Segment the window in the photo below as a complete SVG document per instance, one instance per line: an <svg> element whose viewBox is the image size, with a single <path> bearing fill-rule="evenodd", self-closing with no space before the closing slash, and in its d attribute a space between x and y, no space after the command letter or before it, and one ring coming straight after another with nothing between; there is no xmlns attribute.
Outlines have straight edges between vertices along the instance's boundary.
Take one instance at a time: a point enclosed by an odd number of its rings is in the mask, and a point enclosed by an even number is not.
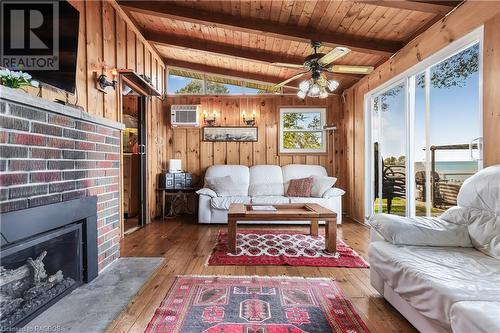
<svg viewBox="0 0 500 333"><path fill-rule="evenodd" d="M326 153L326 137L323 127L326 123L326 108L280 108L280 131L279 135L280 145L280 153Z"/></svg>
<svg viewBox="0 0 500 333"><path fill-rule="evenodd" d="M243 94L242 82L235 79L225 78L210 75L206 75L206 93L216 95L226 95L228 94L239 95Z"/></svg>
<svg viewBox="0 0 500 333"><path fill-rule="evenodd" d="M279 92L272 85L264 83L252 81L247 81L236 78L202 73L184 69L168 68L168 74L167 93L171 95L246 95L251 95L265 93L272 93Z"/></svg>
<svg viewBox="0 0 500 333"><path fill-rule="evenodd" d="M437 216L448 208L456 205L458 192L466 179L482 168L481 89L481 48L482 30L477 30L422 62L384 85L367 94L365 98L366 114L368 121L366 140L367 165L366 176L369 180L366 195L366 207L367 215L380 212L406 216Z"/></svg>
<svg viewBox="0 0 500 333"><path fill-rule="evenodd" d="M168 80L168 87L167 94L204 94L204 84L203 77L199 76L198 78L185 76L169 73Z"/></svg>

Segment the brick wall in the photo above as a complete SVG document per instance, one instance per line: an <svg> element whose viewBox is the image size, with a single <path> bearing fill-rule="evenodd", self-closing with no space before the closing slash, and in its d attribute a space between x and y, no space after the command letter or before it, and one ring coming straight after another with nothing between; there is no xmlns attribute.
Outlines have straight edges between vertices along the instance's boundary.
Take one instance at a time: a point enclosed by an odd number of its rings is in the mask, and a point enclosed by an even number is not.
<svg viewBox="0 0 500 333"><path fill-rule="evenodd" d="M98 196L98 261L100 270L119 257L119 174L120 130L67 115L49 112L45 109L19 104L6 100L0 100L0 212L6 212L89 196Z"/></svg>

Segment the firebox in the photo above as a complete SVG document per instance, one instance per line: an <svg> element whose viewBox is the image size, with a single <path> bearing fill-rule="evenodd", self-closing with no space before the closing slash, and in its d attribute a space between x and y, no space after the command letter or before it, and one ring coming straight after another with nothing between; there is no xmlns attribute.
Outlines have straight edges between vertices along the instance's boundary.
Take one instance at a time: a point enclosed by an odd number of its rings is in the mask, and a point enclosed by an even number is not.
<svg viewBox="0 0 500 333"><path fill-rule="evenodd" d="M84 282L89 282L97 276L97 252L96 197L87 197L79 199L2 214L0 221L1 242L0 261L0 331L6 331L21 327Z"/></svg>

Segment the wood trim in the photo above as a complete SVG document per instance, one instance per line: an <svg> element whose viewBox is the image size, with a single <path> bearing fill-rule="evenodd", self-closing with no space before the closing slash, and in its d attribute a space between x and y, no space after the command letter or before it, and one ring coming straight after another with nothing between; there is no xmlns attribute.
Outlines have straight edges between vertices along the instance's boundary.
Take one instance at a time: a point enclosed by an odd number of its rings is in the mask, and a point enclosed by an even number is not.
<svg viewBox="0 0 500 333"><path fill-rule="evenodd" d="M136 91L145 96L152 96L161 97L162 95L153 85L148 82L136 72L132 70L124 69L119 69L118 72L123 81L129 86Z"/></svg>
<svg viewBox="0 0 500 333"><path fill-rule="evenodd" d="M176 5L171 2L165 3L137 1L122 1L118 2L124 10L140 13L153 16L216 27L278 38L286 40L298 41L307 43L321 36L323 44L332 47L341 45L351 48L352 50L365 53L376 54L389 57L403 47L402 43L397 41L383 40L374 40L346 34L318 31L307 28L294 25L273 23L259 19L236 17L199 9L194 10L191 8Z"/></svg>
<svg viewBox="0 0 500 333"><path fill-rule="evenodd" d="M498 79L500 72L500 39L497 32L500 31L500 13L497 16L485 23L484 29L483 52L483 126L484 146L483 157L484 167L496 164L500 164L500 151L498 144L500 137L500 104L498 99L500 95L500 83Z"/></svg>

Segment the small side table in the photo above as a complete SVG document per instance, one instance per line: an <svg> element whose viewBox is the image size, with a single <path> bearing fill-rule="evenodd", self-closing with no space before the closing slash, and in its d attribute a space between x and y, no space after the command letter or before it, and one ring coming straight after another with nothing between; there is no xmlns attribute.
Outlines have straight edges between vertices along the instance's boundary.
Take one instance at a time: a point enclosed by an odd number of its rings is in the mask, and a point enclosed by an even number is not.
<svg viewBox="0 0 500 333"><path fill-rule="evenodd" d="M195 192L201 188L199 187L191 187L187 188L175 188L177 189L169 188L160 188L156 190L161 193L162 213L162 218L168 217L172 217L176 216L174 209L174 205L179 201L184 209L188 214L194 213L190 211L188 205L188 195ZM166 196L171 197L169 211L166 216Z"/></svg>

